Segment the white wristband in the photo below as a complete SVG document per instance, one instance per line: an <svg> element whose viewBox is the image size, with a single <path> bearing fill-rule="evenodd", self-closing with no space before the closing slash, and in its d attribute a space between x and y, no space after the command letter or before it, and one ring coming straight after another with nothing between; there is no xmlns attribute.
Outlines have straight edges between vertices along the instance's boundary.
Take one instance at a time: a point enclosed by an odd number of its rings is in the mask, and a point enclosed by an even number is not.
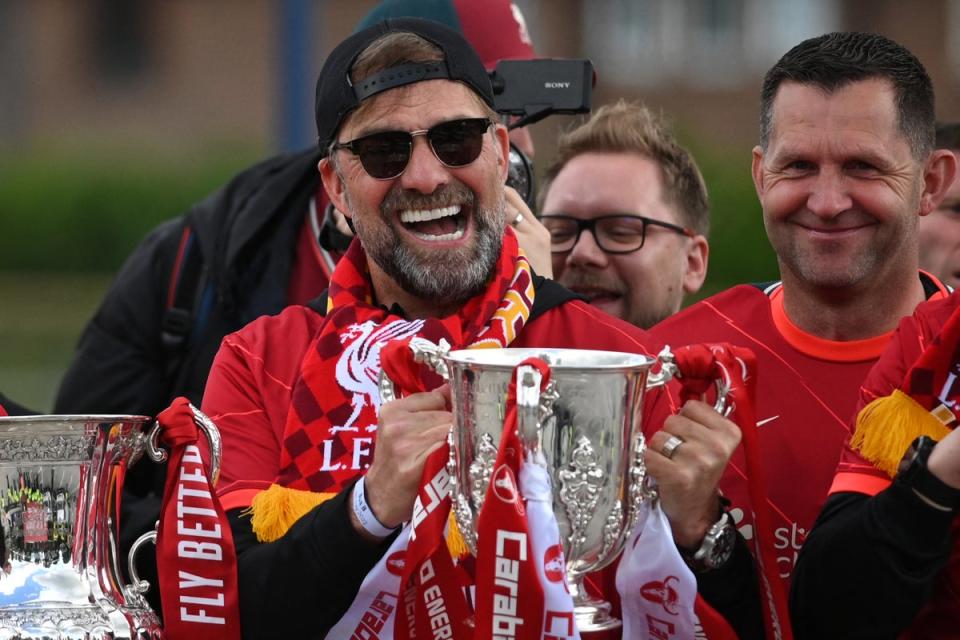
<svg viewBox="0 0 960 640"><path fill-rule="evenodd" d="M365 477L361 477L359 481L354 485L353 492L352 506L354 513L364 529L373 536L380 538L385 538L394 532L399 527L389 528L385 527L376 517L373 513L365 497Z"/></svg>

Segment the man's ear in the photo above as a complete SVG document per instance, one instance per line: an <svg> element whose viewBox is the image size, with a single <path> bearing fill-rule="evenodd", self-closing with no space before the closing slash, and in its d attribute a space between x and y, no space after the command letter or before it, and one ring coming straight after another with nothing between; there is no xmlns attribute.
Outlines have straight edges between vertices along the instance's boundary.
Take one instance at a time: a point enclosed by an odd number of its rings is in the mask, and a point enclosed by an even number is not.
<svg viewBox="0 0 960 640"><path fill-rule="evenodd" d="M688 244L687 253L687 268L683 278L683 289L688 294L696 293L704 283L707 273L709 250L708 240L702 235L699 234L694 236Z"/></svg>
<svg viewBox="0 0 960 640"><path fill-rule="evenodd" d="M319 160L318 167L325 191L336 209L343 213L347 217L352 217L352 212L347 204L346 188L343 180L337 171L333 163L328 156Z"/></svg>
<svg viewBox="0 0 960 640"><path fill-rule="evenodd" d="M764 191L763 170L763 149L758 145L753 148L752 153L751 173L758 198L762 198Z"/></svg>
<svg viewBox="0 0 960 640"><path fill-rule="evenodd" d="M952 151L945 149L936 149L926 163L924 174L924 190L921 196L919 212L921 216L927 215L936 209L957 177L958 169L958 158Z"/></svg>
<svg viewBox="0 0 960 640"><path fill-rule="evenodd" d="M497 156L497 163L501 176L501 182L505 185L508 176L510 141L508 129L502 124L496 123L494 126L494 137Z"/></svg>

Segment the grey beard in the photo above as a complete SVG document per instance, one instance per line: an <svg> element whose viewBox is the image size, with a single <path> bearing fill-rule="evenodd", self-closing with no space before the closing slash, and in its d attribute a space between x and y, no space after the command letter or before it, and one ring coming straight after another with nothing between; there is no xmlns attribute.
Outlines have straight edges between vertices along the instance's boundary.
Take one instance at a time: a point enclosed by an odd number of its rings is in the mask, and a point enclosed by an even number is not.
<svg viewBox="0 0 960 640"><path fill-rule="evenodd" d="M476 237L478 243L463 264L445 264L432 260L428 263L423 262L404 244L396 243L388 254L375 257L380 267L406 291L419 298L430 299L445 303L457 303L464 302L483 291L494 269L501 250L501 235L490 233L490 228L480 229L478 225Z"/></svg>
<svg viewBox="0 0 960 640"><path fill-rule="evenodd" d="M376 230L367 228L361 216L354 216L354 225L367 253L385 273L411 295L443 305L462 303L483 291L494 270L501 251L504 223L504 196L501 194L492 210L481 208L475 193L462 184L455 184L428 196L413 196L399 192L390 192L380 206L380 217L386 228ZM400 239L390 222L390 212L403 208L422 209L443 205L451 200L451 191L456 200L470 207L473 212L476 242L474 247L450 252L439 251L431 256L420 255Z"/></svg>

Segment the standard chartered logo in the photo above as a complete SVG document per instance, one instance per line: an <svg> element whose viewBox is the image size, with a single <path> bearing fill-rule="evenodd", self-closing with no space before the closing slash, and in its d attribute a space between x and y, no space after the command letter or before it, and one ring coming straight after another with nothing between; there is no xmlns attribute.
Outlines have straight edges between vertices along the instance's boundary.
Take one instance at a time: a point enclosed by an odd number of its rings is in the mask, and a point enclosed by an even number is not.
<svg viewBox="0 0 960 640"><path fill-rule="evenodd" d="M734 524L745 540L752 541L754 529L753 525L749 523L741 524L744 518L744 511L739 508L735 508L730 511L731 518L733 518Z"/></svg>
<svg viewBox="0 0 960 640"><path fill-rule="evenodd" d="M807 532L803 527L799 527L795 521L786 526L775 529L773 543L777 553L777 561L780 576L784 578L789 577L795 565L798 553L805 539ZM745 512L739 508L732 508L730 513L735 525L745 540L750 541L754 538L754 525L750 522L745 522Z"/></svg>

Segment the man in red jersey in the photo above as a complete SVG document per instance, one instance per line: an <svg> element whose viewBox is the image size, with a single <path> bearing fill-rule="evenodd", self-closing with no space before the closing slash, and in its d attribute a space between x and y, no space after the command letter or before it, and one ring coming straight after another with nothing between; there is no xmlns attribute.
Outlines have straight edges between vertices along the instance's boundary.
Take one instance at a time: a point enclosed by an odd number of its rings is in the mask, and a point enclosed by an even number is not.
<svg viewBox="0 0 960 640"><path fill-rule="evenodd" d="M58 413L110 413L155 415L179 395L199 405L212 361L224 337L262 315L276 314L289 305L306 304L327 289L331 272L351 240L336 223L344 220L330 207L316 167L321 155L315 146L292 153L273 156L245 169L182 215L166 222L150 233L129 257L85 329L58 390L53 410ZM535 54L521 14L509 0L452 0L448 2L388 0L377 5L361 26L389 17L412 16L434 19L461 32L477 48L488 71L501 59L532 58ZM165 478L165 467L141 461L125 476L120 546L123 555L142 533L152 530L158 516ZM507 199L517 210L506 214L539 275L550 277L549 235L532 215L516 216L524 206L518 193L508 189ZM138 575L156 583L151 547L138 554ZM525 128L511 131L511 139L532 155L531 139ZM147 597L159 609L154 590Z"/></svg>
<svg viewBox="0 0 960 640"><path fill-rule="evenodd" d="M898 320L926 298L945 296L946 290L935 278L918 271L917 220L937 207L956 172L956 160L948 151L934 150L934 104L932 85L921 63L909 51L882 36L857 33L832 33L805 41L788 51L766 75L762 90L760 144L753 151L752 172L768 236L778 257L781 281L764 285L740 285L698 303L657 325L651 332L667 344L725 341L753 349L759 361L757 419L770 507L774 519L779 575L788 583L798 552L825 498L848 432L847 420L854 407L857 389L885 345ZM742 449L734 455L718 486L732 504L733 517L743 537L753 537L754 527ZM683 459L685 446L678 447L673 460ZM698 523L704 532L711 522Z"/></svg>
<svg viewBox="0 0 960 640"><path fill-rule="evenodd" d="M381 406L377 386L381 349L390 339L415 337L447 342L457 348L518 346L573 347L650 353L651 342L643 331L595 310L558 285L535 276L518 248L515 232L504 224L504 192L508 146L506 129L494 119L492 87L479 59L459 35L437 24L415 19L396 19L357 32L332 51L318 80L316 105L323 185L336 207L352 219L357 236L333 272L327 299L309 307L292 307L277 316L264 317L225 338L210 373L202 408L217 422L223 436L223 465L218 492L231 520L238 561L241 616L245 637L321 637L343 618L369 572L380 563L400 524L409 519L427 456L441 446L452 421L445 390L416 393ZM736 427L699 402L684 408L684 420L711 430L726 456L739 442ZM645 405L645 419L664 405L665 395L654 392ZM298 516L273 527L289 506Z"/></svg>

